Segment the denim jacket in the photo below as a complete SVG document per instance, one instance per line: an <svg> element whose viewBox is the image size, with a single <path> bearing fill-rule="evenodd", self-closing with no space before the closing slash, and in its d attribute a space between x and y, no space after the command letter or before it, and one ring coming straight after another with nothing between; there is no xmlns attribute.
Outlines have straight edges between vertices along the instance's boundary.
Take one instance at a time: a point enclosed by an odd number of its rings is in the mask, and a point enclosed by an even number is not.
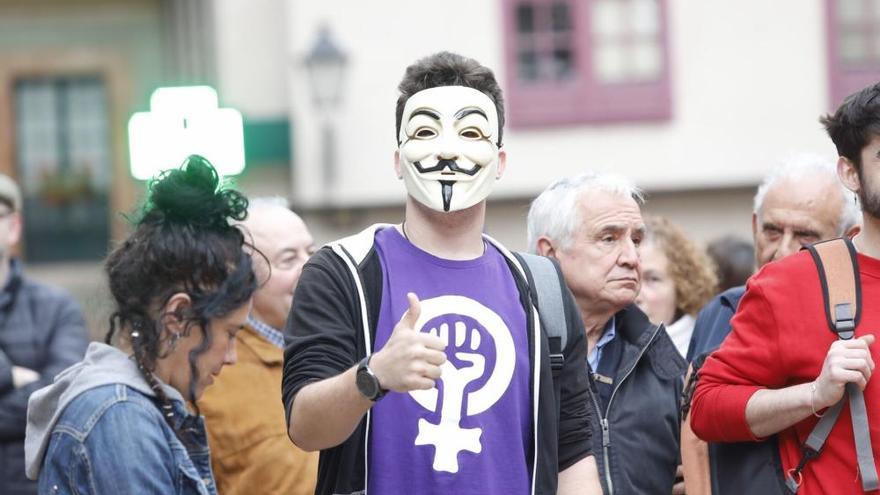
<svg viewBox="0 0 880 495"><path fill-rule="evenodd" d="M112 493L216 495L203 419L188 413L180 394L170 387L162 385L174 408L176 433L165 421L155 397L130 358L116 348L92 342L84 361L60 374L54 384L35 393L29 404L26 446L27 476L39 480L39 494L103 494Z"/></svg>

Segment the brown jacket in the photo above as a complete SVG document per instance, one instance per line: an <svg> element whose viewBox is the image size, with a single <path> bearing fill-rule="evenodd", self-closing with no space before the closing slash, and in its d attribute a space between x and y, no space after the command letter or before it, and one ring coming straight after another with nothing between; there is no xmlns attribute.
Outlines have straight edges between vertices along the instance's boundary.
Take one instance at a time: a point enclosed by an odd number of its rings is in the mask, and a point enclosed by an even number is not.
<svg viewBox="0 0 880 495"><path fill-rule="evenodd" d="M281 400L281 386L283 362L283 350L272 344L249 327L237 334L236 339L238 362L233 365L224 367L214 384L208 388L198 404L206 420L214 474L219 494L226 495L261 493L261 494L310 495L314 493L317 473L318 454L305 452L294 446L288 438L283 406Z"/></svg>

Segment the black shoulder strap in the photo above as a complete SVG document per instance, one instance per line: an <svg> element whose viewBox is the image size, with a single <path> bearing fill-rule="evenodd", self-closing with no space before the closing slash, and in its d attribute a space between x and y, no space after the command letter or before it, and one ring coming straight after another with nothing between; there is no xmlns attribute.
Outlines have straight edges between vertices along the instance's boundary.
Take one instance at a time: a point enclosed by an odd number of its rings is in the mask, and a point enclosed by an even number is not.
<svg viewBox="0 0 880 495"><path fill-rule="evenodd" d="M538 310L542 330L547 337L550 350L551 368L555 379L561 371L564 363L564 350L567 344L568 331L563 303L562 284L559 273L551 260L545 257L526 253L514 253L524 268L532 297L532 302Z"/></svg>

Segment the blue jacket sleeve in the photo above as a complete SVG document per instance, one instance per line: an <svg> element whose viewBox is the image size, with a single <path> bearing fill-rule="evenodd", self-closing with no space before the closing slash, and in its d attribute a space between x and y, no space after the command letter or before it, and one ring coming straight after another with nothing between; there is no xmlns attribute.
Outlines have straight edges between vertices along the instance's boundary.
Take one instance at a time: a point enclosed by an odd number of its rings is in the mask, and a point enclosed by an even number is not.
<svg viewBox="0 0 880 495"><path fill-rule="evenodd" d="M151 406L131 401L121 401L114 404L105 411L82 442L67 442L68 449L62 449L47 455L40 479L42 490L47 482L66 487L77 487L77 493L99 494L120 493L160 494L180 493L174 483L181 478L166 430L158 422L163 420L156 412L147 410ZM137 431L137 435L123 434L128 431Z"/></svg>

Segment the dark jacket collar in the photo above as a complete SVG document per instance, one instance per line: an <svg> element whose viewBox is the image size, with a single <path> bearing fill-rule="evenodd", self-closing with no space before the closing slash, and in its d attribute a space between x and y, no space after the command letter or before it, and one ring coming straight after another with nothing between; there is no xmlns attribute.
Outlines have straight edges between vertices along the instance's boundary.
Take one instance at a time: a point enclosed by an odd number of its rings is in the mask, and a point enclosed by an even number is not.
<svg viewBox="0 0 880 495"><path fill-rule="evenodd" d="M627 342L640 348L648 344L648 341L656 326L650 322L646 314L639 309L635 304L630 304L615 314L616 331L618 336L623 338Z"/></svg>
<svg viewBox="0 0 880 495"><path fill-rule="evenodd" d="M721 303L729 308L734 312L736 311L739 301L743 296L746 289L745 285L734 287L725 291L719 296Z"/></svg>
<svg viewBox="0 0 880 495"><path fill-rule="evenodd" d="M10 260L10 268L8 277L2 290L0 293L0 310L6 310L13 304L15 300L22 281L22 271L21 262L14 258Z"/></svg>
<svg viewBox="0 0 880 495"><path fill-rule="evenodd" d="M677 376L683 376L686 370L686 363L678 352L665 330L651 323L646 314L639 309L635 304L631 304L615 314L617 335L627 344L620 365L620 371L626 371L635 366L640 359L648 359L657 374L665 378Z"/></svg>

